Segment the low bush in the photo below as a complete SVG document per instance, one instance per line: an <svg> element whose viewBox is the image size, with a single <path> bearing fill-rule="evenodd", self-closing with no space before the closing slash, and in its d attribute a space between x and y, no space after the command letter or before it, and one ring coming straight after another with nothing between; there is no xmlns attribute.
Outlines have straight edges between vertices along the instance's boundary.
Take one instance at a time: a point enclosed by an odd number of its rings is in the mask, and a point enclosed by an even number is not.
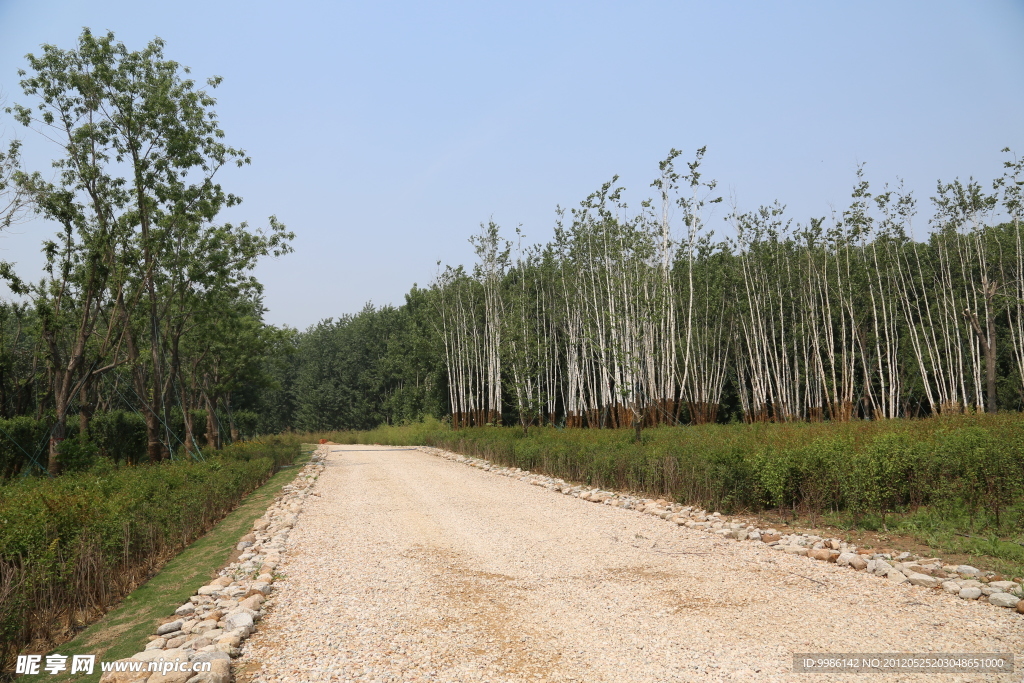
<svg viewBox="0 0 1024 683"><path fill-rule="evenodd" d="M0 419L0 478L9 479L27 468L39 473L45 470L47 454L48 440L51 424L47 421L22 416L8 419Z"/></svg>
<svg viewBox="0 0 1024 683"><path fill-rule="evenodd" d="M147 430L144 417L136 411L114 410L95 413L89 418L86 438L79 435L78 415L69 416L67 427L67 438L61 445L62 455L60 459L63 469L73 471L85 470L100 459L109 459L118 464L137 464L147 458ZM45 475L48 456L48 441L54 422L52 416L45 414L42 418L18 417L0 420L0 479L10 479L19 475ZM182 412L176 408L170 411L170 420L165 433L176 454L183 454L186 441L186 427ZM206 411L196 409L192 414L192 442L198 447L206 446ZM251 413L239 410L235 416L244 436L248 437L253 434L254 419Z"/></svg>
<svg viewBox="0 0 1024 683"><path fill-rule="evenodd" d="M272 439L235 445L199 461L176 460L154 465L117 467L111 458L98 458L86 441L73 446L77 471L55 478L19 478L0 484L0 670L6 670L12 656L24 645L51 643L105 611L167 559L202 534L284 464L294 460L299 448L289 440Z"/></svg>
<svg viewBox="0 0 1024 683"><path fill-rule="evenodd" d="M138 412L117 410L93 414L89 424L89 437L97 447L101 455L119 463L135 463L146 456L147 438L145 419Z"/></svg>

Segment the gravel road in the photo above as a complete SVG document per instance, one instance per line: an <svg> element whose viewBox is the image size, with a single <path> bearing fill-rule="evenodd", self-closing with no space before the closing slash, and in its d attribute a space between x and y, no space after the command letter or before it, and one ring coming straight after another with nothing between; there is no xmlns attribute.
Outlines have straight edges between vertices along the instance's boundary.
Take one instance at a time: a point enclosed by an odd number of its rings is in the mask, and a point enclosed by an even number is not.
<svg viewBox="0 0 1024 683"><path fill-rule="evenodd" d="M759 543L726 540L631 511L589 503L411 449L365 446L333 446L325 469L295 526L272 608L246 646L238 667L243 681L734 681L922 680L922 674L793 674L794 652L977 652L1024 653L1021 615L924 588L902 585L825 563L776 552ZM1015 674L933 675L926 678L947 681L1021 681L1022 660Z"/></svg>

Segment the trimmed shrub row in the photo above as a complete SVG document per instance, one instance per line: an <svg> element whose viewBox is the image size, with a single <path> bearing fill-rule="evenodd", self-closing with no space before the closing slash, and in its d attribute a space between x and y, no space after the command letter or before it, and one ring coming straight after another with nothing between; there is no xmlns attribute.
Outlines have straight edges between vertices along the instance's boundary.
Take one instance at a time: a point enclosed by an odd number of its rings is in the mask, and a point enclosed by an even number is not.
<svg viewBox="0 0 1024 683"><path fill-rule="evenodd" d="M67 426L67 439L62 444L62 466L65 471L80 471L88 469L100 458L107 458L116 463L136 463L145 458L147 443L146 425L143 416L133 411L116 410L94 414L89 421L87 440L79 438L77 416L70 416ZM45 471L50 433L53 426L53 420L49 415L41 419L18 417L0 420L0 478L9 479L22 473L41 474ZM185 443L184 419L179 409L171 412L170 441L177 450ZM252 436L255 432L256 414L245 411L236 411L234 415L235 422L243 436ZM193 412L193 439L200 447L206 444L206 411L197 410ZM229 431L225 423L221 438L226 438Z"/></svg>
<svg viewBox="0 0 1024 683"><path fill-rule="evenodd" d="M6 670L13 656L28 643L56 643L75 628L98 616L142 581L164 561L197 538L238 504L240 499L267 480L281 464L292 461L299 451L296 445L272 438L266 441L237 444L208 457L204 462L170 461L156 465L118 467L110 460L104 460L87 472L70 473L56 478L19 478L0 485L0 670Z"/></svg>

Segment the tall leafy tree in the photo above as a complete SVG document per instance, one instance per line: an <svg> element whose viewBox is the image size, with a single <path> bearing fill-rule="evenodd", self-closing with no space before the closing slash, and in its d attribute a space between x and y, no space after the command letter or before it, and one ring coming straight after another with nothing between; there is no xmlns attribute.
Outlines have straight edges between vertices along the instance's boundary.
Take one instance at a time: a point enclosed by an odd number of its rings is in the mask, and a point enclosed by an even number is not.
<svg viewBox="0 0 1024 683"><path fill-rule="evenodd" d="M44 183L37 174L25 181L42 213L64 225L63 236L48 247L52 265L48 283L35 291L45 317L74 309L77 324L56 323L57 327L76 330L68 353L58 353L58 344L49 344L58 419L51 461L55 455L70 397L101 369L102 361L87 362L85 350L98 323L105 318L107 330L94 355L102 360L116 345L131 368L132 387L147 420L149 458L156 461L169 454L164 427L170 392L178 370L175 347L191 315L188 306L202 298L193 295L229 270L228 280L251 268L255 256L286 252L291 235L272 217L268 233L214 224L220 211L241 201L214 180L225 165L242 166L250 161L241 150L228 146L213 108L216 100L189 77L189 70L163 56L164 42L157 38L140 51L131 51L110 33L98 37L86 28L72 50L45 45L41 56L28 55L29 71L22 73L22 91L37 100L33 106L16 105L11 109L20 123L37 129L60 145L64 153L55 163L61 175L57 184ZM215 88L221 79L210 78L206 86Z"/></svg>

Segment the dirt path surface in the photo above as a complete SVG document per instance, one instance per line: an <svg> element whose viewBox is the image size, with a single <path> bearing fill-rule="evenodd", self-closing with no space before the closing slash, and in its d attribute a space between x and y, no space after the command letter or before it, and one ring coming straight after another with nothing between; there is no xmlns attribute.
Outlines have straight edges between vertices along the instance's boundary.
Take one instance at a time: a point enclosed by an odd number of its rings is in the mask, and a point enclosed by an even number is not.
<svg viewBox="0 0 1024 683"><path fill-rule="evenodd" d="M1024 635L1020 615L924 588L900 585L821 562L784 555L759 544L725 540L631 511L586 502L411 449L364 446L332 446L327 466L295 527L273 607L247 645L239 666L246 681L729 681L923 680L922 674L792 674L792 654L798 652L978 652L1024 654ZM1021 681L1022 661L1016 674L930 675L935 680Z"/></svg>

